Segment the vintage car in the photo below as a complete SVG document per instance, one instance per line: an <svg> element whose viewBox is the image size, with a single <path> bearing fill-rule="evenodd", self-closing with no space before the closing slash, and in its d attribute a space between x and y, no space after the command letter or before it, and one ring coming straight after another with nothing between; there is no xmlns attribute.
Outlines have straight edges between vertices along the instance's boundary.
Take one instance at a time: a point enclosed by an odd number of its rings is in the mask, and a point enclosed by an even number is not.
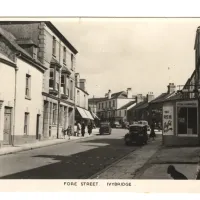
<svg viewBox="0 0 200 200"><path fill-rule="evenodd" d="M147 144L148 140L147 128L146 125L140 124L136 124L134 125L130 125L129 129L129 133L126 134L124 138L126 146L127 145L131 145L129 144L135 143L140 145Z"/></svg>
<svg viewBox="0 0 200 200"><path fill-rule="evenodd" d="M147 121L143 120L139 121L138 120L138 124L142 124L147 126L147 130L150 131L150 127Z"/></svg>
<svg viewBox="0 0 200 200"><path fill-rule="evenodd" d="M107 133L107 134L111 134L112 131L111 126L109 122L101 122L100 125L99 131L100 135Z"/></svg>
<svg viewBox="0 0 200 200"><path fill-rule="evenodd" d="M113 128L122 128L122 125L117 121L113 123Z"/></svg>

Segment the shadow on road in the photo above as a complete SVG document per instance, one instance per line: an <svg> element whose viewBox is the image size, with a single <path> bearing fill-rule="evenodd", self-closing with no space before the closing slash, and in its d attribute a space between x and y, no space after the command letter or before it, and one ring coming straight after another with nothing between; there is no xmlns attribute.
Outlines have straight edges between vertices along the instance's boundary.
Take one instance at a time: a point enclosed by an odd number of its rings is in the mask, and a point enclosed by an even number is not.
<svg viewBox="0 0 200 200"><path fill-rule="evenodd" d="M86 151L74 154L69 156L59 155L45 155L39 154L33 157L33 159L41 158L51 158L53 162L58 161L55 163L51 163L47 165L40 167L17 173L1 177L1 179L84 179L88 178L99 171L136 149L138 147L128 147L124 145L122 138L117 139L113 139L105 138L101 139L96 139L76 142L80 145L91 146L95 147L94 148Z"/></svg>

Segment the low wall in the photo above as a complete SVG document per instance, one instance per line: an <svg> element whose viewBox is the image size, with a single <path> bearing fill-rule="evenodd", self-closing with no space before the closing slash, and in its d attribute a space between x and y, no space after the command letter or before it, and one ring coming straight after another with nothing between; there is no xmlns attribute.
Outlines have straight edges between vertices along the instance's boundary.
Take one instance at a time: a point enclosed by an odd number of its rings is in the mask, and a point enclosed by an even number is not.
<svg viewBox="0 0 200 200"><path fill-rule="evenodd" d="M200 146L199 143L199 141L198 137L182 136L183 137L179 136L169 135L164 135L163 138L163 142L164 146Z"/></svg>

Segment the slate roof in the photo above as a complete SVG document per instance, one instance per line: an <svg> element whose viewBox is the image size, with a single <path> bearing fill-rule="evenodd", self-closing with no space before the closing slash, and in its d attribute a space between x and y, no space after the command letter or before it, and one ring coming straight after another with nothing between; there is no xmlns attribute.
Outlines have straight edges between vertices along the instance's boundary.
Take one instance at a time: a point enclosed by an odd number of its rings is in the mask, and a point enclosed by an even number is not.
<svg viewBox="0 0 200 200"><path fill-rule="evenodd" d="M93 102L97 103L101 101L108 99L106 98L102 97L104 98L89 98L88 101L89 103L93 103Z"/></svg>
<svg viewBox="0 0 200 200"><path fill-rule="evenodd" d="M1 28L0 29L0 35L6 39L9 44L10 42L10 46L11 44L13 48L14 46L14 49L27 57L33 62L38 64L44 68L45 69L47 68L45 67L44 66L40 61L36 60L35 60L30 56L28 52L27 52L17 44L16 39L11 33Z"/></svg>
<svg viewBox="0 0 200 200"><path fill-rule="evenodd" d="M120 108L119 109L119 110L124 109L126 109L135 103L136 103L136 101L132 101L126 104Z"/></svg>
<svg viewBox="0 0 200 200"><path fill-rule="evenodd" d="M165 101L169 98L170 98L175 95L176 95L176 92L171 93L170 94L168 93L163 93L150 102L150 104L155 103L160 103Z"/></svg>
<svg viewBox="0 0 200 200"><path fill-rule="evenodd" d="M123 97L121 98L126 97L127 97L127 93L125 91L121 91L116 93L111 94L111 99Z"/></svg>
<svg viewBox="0 0 200 200"><path fill-rule="evenodd" d="M148 102L146 101L142 101L144 102L141 102L137 104L133 107L129 110L131 110L142 109L147 107L148 106Z"/></svg>

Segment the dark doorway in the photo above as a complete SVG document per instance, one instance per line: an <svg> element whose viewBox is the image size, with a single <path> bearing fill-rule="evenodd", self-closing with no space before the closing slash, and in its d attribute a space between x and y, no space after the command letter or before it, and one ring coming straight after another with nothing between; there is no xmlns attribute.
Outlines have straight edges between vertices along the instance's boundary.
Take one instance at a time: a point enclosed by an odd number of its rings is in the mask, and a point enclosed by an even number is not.
<svg viewBox="0 0 200 200"><path fill-rule="evenodd" d="M40 139L39 136L39 126L40 118L40 114L37 114L36 123L36 139Z"/></svg>

